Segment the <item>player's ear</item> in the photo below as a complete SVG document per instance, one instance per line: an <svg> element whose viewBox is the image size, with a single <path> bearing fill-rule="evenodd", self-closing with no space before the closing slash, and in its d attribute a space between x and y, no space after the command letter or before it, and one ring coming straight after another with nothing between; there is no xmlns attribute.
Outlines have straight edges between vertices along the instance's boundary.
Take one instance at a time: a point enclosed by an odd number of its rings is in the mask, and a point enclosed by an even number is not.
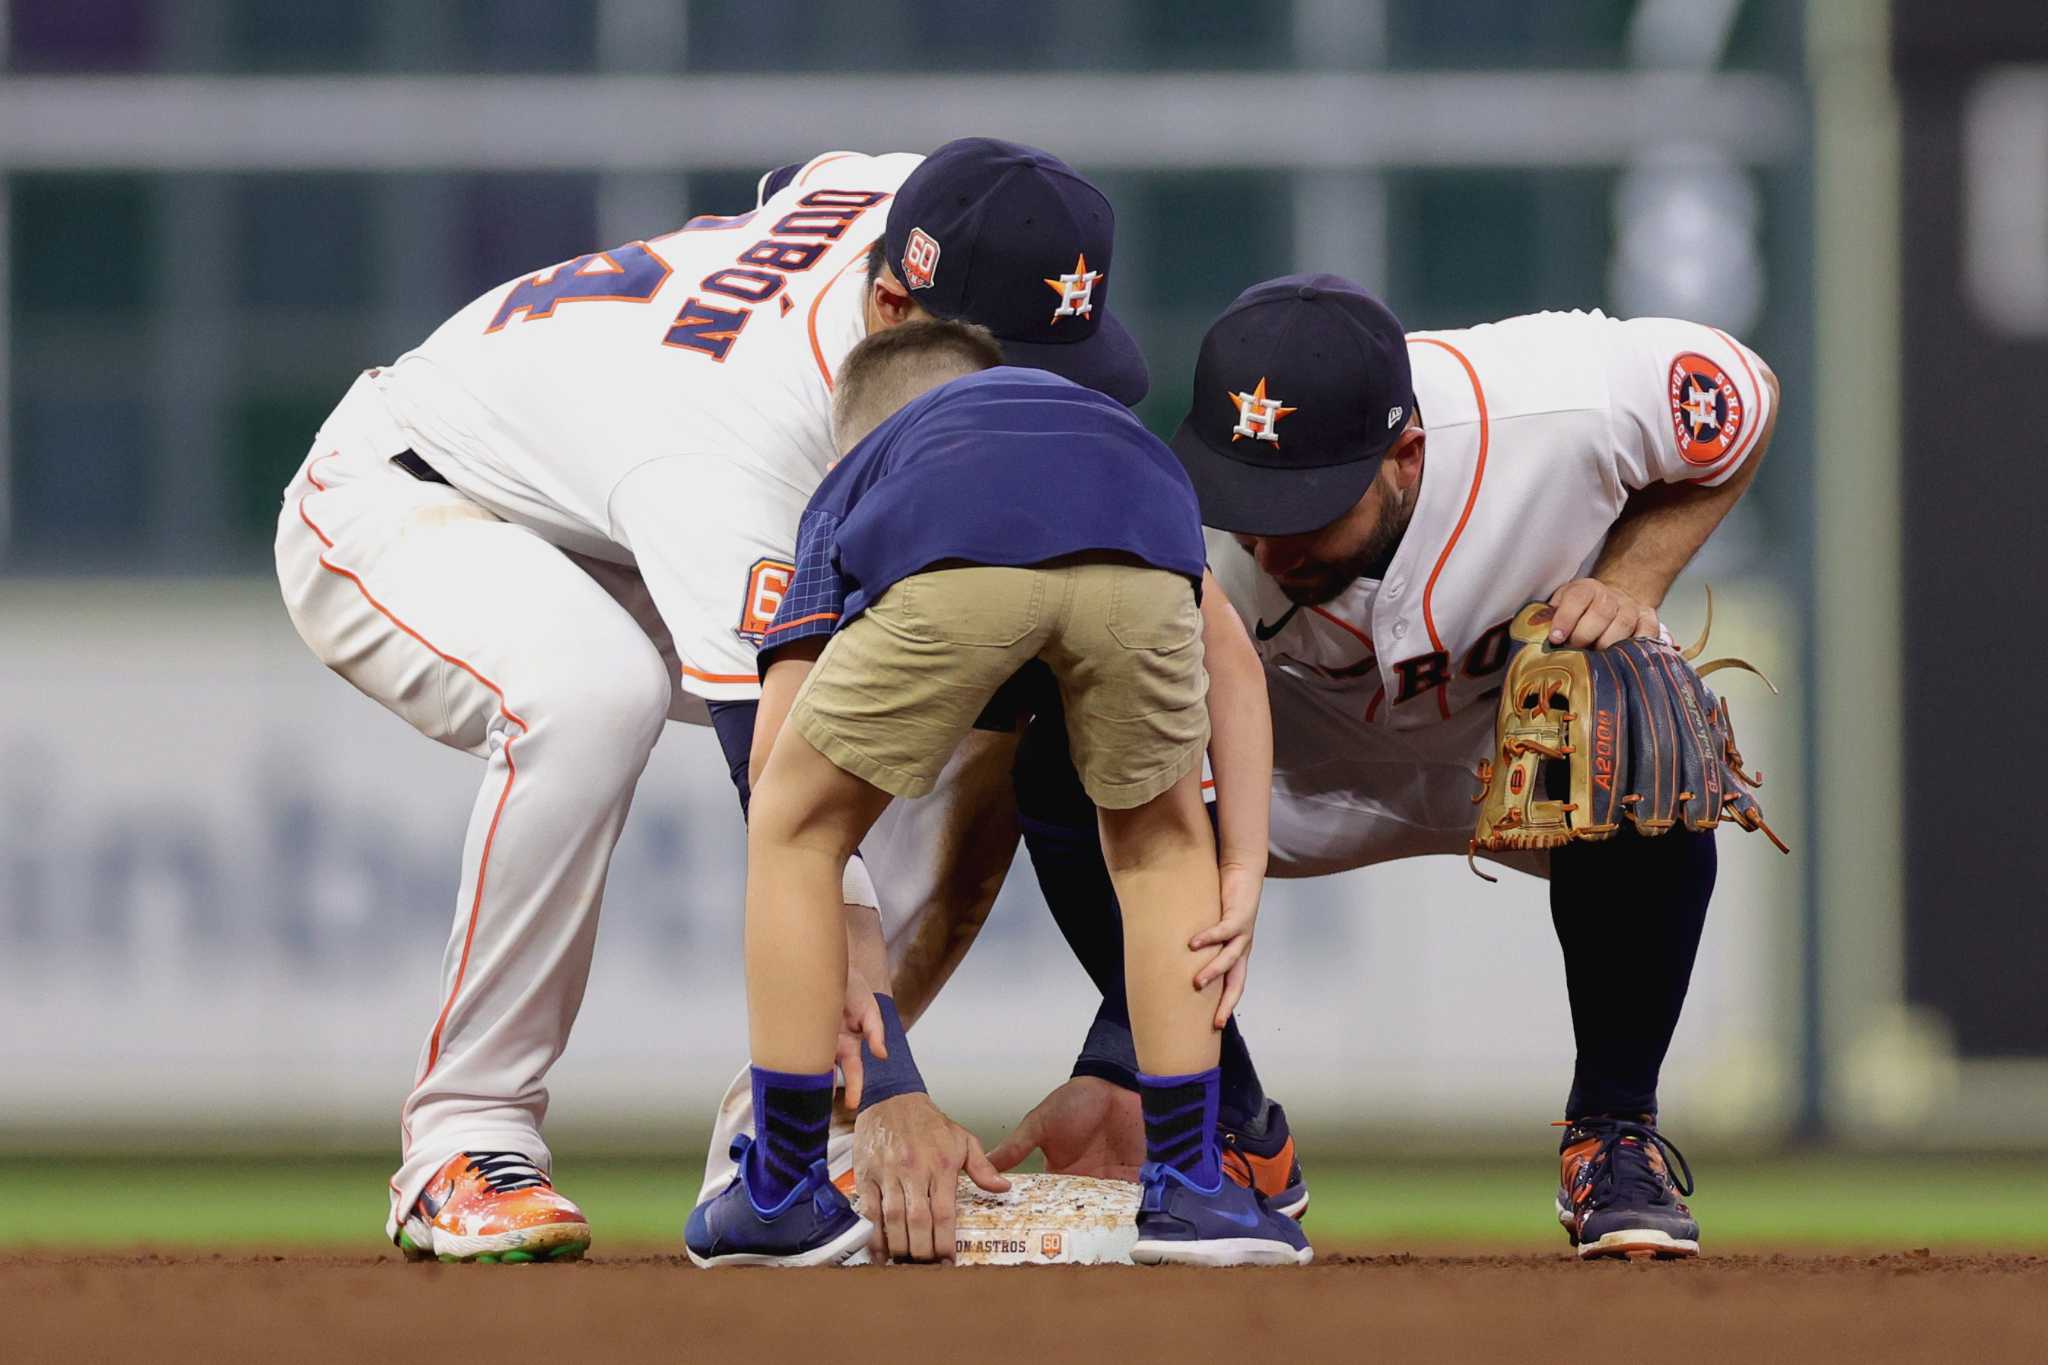
<svg viewBox="0 0 2048 1365"><path fill-rule="evenodd" d="M1385 466L1389 469L1396 487L1403 491L1414 484L1421 474L1426 436L1424 428L1412 420L1383 459Z"/></svg>
<svg viewBox="0 0 2048 1365"><path fill-rule="evenodd" d="M869 309L878 328L894 327L906 322L929 319L929 315L912 297L909 291L897 278L885 263L870 285Z"/></svg>

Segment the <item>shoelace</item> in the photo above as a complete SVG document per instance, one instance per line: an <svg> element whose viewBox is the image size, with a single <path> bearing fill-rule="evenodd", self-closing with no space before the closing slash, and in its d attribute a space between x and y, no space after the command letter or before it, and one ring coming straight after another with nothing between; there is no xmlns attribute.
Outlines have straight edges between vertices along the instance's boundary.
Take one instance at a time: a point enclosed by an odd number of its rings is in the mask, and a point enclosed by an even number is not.
<svg viewBox="0 0 2048 1365"><path fill-rule="evenodd" d="M1591 1196L1597 1204L1614 1195L1637 1195L1651 1202L1662 1202L1665 1196L1664 1182L1648 1155L1652 1147L1663 1150L1671 1182L1681 1196L1691 1196L1694 1191L1693 1177L1685 1157L1672 1141L1651 1125L1629 1120L1592 1120L1574 1125L1574 1131L1599 1138L1599 1146L1591 1159L1595 1170Z"/></svg>
<svg viewBox="0 0 2048 1365"><path fill-rule="evenodd" d="M551 1180L528 1158L516 1152L468 1152L467 1156L480 1177L495 1193L506 1193L529 1188L551 1186Z"/></svg>

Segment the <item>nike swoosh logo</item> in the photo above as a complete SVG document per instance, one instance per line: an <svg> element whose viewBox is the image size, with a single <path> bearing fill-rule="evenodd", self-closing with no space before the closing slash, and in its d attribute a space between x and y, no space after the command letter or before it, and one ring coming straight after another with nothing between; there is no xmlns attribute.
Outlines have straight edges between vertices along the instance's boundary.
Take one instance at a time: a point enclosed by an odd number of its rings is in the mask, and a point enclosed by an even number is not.
<svg viewBox="0 0 2048 1365"><path fill-rule="evenodd" d="M1269 626L1265 621L1261 620L1255 623L1254 630L1255 638L1261 642L1269 641L1288 625L1300 609L1299 603L1290 606L1280 618Z"/></svg>
<svg viewBox="0 0 2048 1365"><path fill-rule="evenodd" d="M1256 1213L1236 1213L1220 1209L1211 1209L1210 1212L1230 1223L1248 1229L1255 1229L1261 1221Z"/></svg>

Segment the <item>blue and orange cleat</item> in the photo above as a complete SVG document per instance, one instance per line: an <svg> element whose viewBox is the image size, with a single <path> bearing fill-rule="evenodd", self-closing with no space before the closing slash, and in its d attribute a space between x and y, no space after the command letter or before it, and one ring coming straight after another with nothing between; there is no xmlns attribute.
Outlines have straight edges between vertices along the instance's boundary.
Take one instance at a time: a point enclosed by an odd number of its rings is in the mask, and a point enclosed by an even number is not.
<svg viewBox="0 0 2048 1365"><path fill-rule="evenodd" d="M466 1152L455 1155L430 1181L402 1223L395 1242L409 1261L517 1263L576 1260L591 1246L591 1229L580 1208L553 1188L549 1176L526 1156L511 1152Z"/></svg>
<svg viewBox="0 0 2048 1365"><path fill-rule="evenodd" d="M685 1242L690 1261L702 1268L732 1266L806 1267L852 1264L864 1261L873 1225L858 1214L832 1181L825 1161L813 1162L804 1179L774 1206L763 1210L753 1199L747 1185L752 1138L744 1135L735 1138L730 1151L738 1172L719 1194L694 1208L686 1225Z"/></svg>
<svg viewBox="0 0 2048 1365"><path fill-rule="evenodd" d="M1257 1192L1220 1175L1215 1186L1204 1190L1174 1167L1147 1161L1140 1171L1141 1199L1137 1217L1138 1237L1131 1253L1134 1262L1147 1265L1174 1264L1211 1267L1307 1265L1314 1254L1299 1223L1269 1207Z"/></svg>
<svg viewBox="0 0 2048 1365"><path fill-rule="evenodd" d="M1269 1099L1253 1122L1235 1127L1219 1122L1218 1131L1222 1168L1233 1182L1255 1190L1273 1210L1299 1221L1307 1214L1309 1194L1283 1108Z"/></svg>
<svg viewBox="0 0 2048 1365"><path fill-rule="evenodd" d="M1692 1175L1683 1154L1646 1119L1591 1117L1569 1123L1561 1142L1561 1172L1555 1212L1582 1260L1621 1256L1633 1260L1690 1258L1699 1255L1699 1228L1682 1197L1693 1193Z"/></svg>

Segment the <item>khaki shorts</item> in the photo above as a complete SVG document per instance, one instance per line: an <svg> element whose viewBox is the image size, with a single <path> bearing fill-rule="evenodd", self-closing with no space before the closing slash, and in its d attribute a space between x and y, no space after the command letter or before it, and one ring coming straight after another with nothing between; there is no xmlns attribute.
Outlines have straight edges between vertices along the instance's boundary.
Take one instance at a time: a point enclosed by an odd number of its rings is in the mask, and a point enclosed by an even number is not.
<svg viewBox="0 0 2048 1365"><path fill-rule="evenodd" d="M831 639L795 700L790 720L808 741L837 766L898 797L924 796L995 690L1029 660L1042 657L1059 681L1076 768L1090 797L1102 808L1139 807L1176 783L1199 762L1209 735L1200 611L1187 577L1126 561L1092 558L1027 568L976 566L930 570L900 581Z"/></svg>

